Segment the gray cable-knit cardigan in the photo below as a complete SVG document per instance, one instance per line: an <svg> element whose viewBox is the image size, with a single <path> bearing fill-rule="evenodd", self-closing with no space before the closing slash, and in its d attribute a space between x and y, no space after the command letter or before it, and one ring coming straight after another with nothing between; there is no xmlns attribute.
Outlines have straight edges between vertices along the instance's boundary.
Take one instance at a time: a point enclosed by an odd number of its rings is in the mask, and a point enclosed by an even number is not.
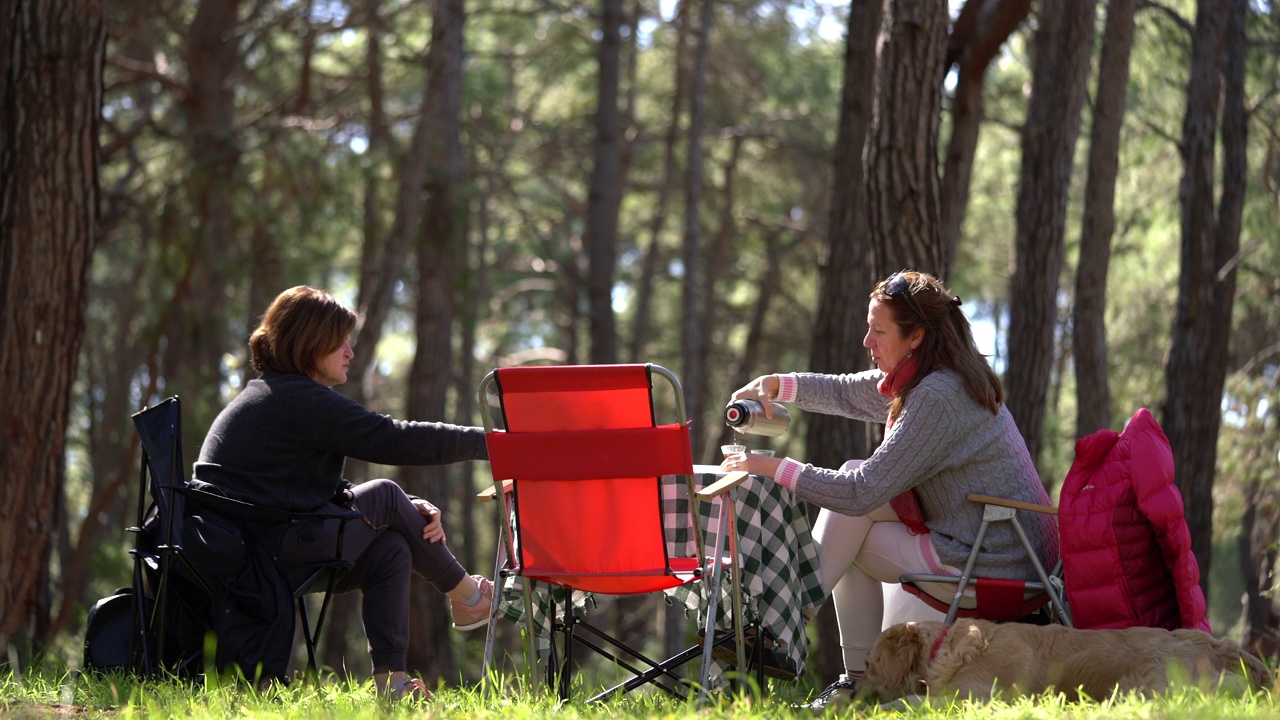
<svg viewBox="0 0 1280 720"><path fill-rule="evenodd" d="M1051 503L1009 410L1002 404L995 415L967 395L959 375L947 368L931 371L908 395L904 408L878 448L856 470L840 471L804 465L794 489L801 498L833 511L851 515L867 514L909 488L916 490L940 560L963 569L982 520L981 507L965 500L969 492L1041 504ZM883 423L887 420L889 400L876 389L884 373L874 370L861 373L836 375L798 373L795 404L805 410ZM1010 524L994 523L988 529L976 571L979 575L1009 579L1035 579L1035 571ZM1058 561L1057 519L1041 513L1019 512L1019 518L1046 569Z"/></svg>

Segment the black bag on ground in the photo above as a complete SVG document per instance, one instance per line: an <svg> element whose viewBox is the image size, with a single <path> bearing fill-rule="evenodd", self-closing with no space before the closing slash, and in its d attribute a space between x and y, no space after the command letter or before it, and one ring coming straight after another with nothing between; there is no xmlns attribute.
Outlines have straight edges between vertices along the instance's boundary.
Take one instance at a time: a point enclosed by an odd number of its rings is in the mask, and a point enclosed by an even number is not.
<svg viewBox="0 0 1280 720"><path fill-rule="evenodd" d="M134 604L132 588L120 588L114 594L100 599L89 610L85 633L82 668L87 671L92 670L102 672L126 672L135 668L136 650L133 640L133 622Z"/></svg>

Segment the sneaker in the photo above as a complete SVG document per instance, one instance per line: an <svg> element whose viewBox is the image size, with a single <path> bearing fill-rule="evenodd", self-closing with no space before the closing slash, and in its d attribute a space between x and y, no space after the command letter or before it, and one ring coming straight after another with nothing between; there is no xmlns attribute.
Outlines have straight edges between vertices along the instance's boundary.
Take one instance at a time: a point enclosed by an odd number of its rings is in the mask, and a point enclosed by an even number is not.
<svg viewBox="0 0 1280 720"><path fill-rule="evenodd" d="M473 575L480 588L481 598L474 606L468 606L457 600L451 601L451 613L454 629L461 631L467 631L486 626L489 622L494 590L492 582L481 575Z"/></svg>
<svg viewBox="0 0 1280 720"><path fill-rule="evenodd" d="M793 706L794 709L805 709L815 712L822 712L829 708L850 703L858 693L861 678L855 678L843 673L835 682L825 688L818 696L808 703Z"/></svg>

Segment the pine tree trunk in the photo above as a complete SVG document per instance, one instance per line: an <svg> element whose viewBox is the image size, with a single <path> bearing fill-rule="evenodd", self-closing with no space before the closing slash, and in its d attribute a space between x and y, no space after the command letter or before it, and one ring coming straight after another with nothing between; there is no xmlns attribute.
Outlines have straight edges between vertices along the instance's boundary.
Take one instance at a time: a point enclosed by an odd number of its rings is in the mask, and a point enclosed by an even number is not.
<svg viewBox="0 0 1280 720"><path fill-rule="evenodd" d="M685 392L688 415L693 420L692 448L702 447L708 435L703 418L700 389L703 385L705 368L700 365L707 329L702 316L701 283L703 253L700 222L704 173L702 137L706 120L707 57L709 52L714 0L702 0L693 71L691 76L690 119L687 135L687 158L682 249L683 270L682 365L681 377Z"/></svg>
<svg viewBox="0 0 1280 720"><path fill-rule="evenodd" d="M866 301L871 289L872 269L869 253L866 186L863 153L872 111L871 102L876 74L875 39L880 29L882 10L880 0L856 0L851 4L847 30L840 114L833 165L830 213L825 261L820 271L820 287L810 351L810 371L826 373L854 372L866 369L870 363L861 342L865 332ZM837 467L850 457L867 457L872 449L865 424L816 413L808 417L804 450L806 460L822 467ZM817 618L818 634L815 657L821 686L831 683L844 669L834 612L826 606Z"/></svg>
<svg viewBox="0 0 1280 720"><path fill-rule="evenodd" d="M464 245L460 183L463 178L460 136L465 0L434 0L431 46L427 56L428 86L424 99L424 123L430 142L424 195L429 199L423 215L422 238L416 253L418 278L415 332L417 347L410 372L407 416L415 420L445 419L447 394L452 381L452 346L456 276ZM431 684L436 679L457 677L458 669L452 652L450 622L446 602L439 591L427 587L425 581L415 577L411 600L411 640L408 658L408 670L419 673ZM442 509L447 523L458 516L449 508L446 478L455 478L459 473L443 467L402 469L401 478L406 491L428 499ZM453 543L463 543L469 539L455 536Z"/></svg>
<svg viewBox="0 0 1280 720"><path fill-rule="evenodd" d="M1075 145L1087 92L1088 74L1094 35L1094 0L1060 0L1042 4L1032 67L1032 88L1022 142L1022 160L1017 206L1014 270L1010 285L1010 323L1006 380L1006 403L1018 425L1033 459L1038 459L1050 380L1055 360L1055 332L1058 322L1058 288L1063 264L1067 206Z"/></svg>
<svg viewBox="0 0 1280 720"><path fill-rule="evenodd" d="M0 376L4 437L0 449L0 577L0 647L17 646L21 662L30 659L29 633L48 622L47 617L34 622L43 595L41 583L57 522L57 500L65 469L65 436L84 329L90 262L99 230L99 126L103 92L104 12L100 1L17 0L6 4L0 14L0 189Z"/></svg>
<svg viewBox="0 0 1280 720"><path fill-rule="evenodd" d="M617 249L618 214L622 191L621 163L623 142L618 104L620 71L622 0L604 0L602 10L602 35L598 49L599 66L595 123L594 164L588 190L586 237L589 261L587 286L590 318L590 361L595 364L610 364L618 362L617 333L613 307L613 288Z"/></svg>
<svg viewBox="0 0 1280 720"><path fill-rule="evenodd" d="M951 136L947 148L940 199L942 263L936 270L940 277L949 278L954 265L969 196L975 154L983 115L983 85L986 69L1009 37L1026 18L1031 4L1030 0L1000 0L996 4L980 0L970 0L964 4L951 32L946 65L957 65L957 78L951 113Z"/></svg>
<svg viewBox="0 0 1280 720"><path fill-rule="evenodd" d="M1247 138L1243 94L1244 70L1243 48L1230 48L1233 43L1244 43L1244 9L1232 0L1202 0L1198 3L1182 143L1184 174L1180 185L1181 233L1179 292L1166 372L1166 396L1162 423L1173 450L1177 484L1183 496L1187 520L1206 595L1211 560L1213 495L1217 440L1221 422L1220 408L1229 357L1228 348L1236 283L1235 255L1238 250L1246 168L1244 150ZM1215 209L1215 147L1220 102L1222 114L1222 184L1220 205Z"/></svg>
<svg viewBox="0 0 1280 720"><path fill-rule="evenodd" d="M1115 220L1115 189L1121 132L1123 128L1128 85L1130 52L1133 41L1135 0L1114 0L1108 4L1091 130L1080 253L1078 262L1074 303L1072 348L1075 364L1077 392L1077 439L1112 425L1105 321L1107 280Z"/></svg>
<svg viewBox="0 0 1280 720"><path fill-rule="evenodd" d="M866 164L870 234L876 275L886 275L906 267L936 273L943 266L939 209L938 142L948 14L946 0L886 0L878 44L879 52L875 91L875 103L866 150Z"/></svg>

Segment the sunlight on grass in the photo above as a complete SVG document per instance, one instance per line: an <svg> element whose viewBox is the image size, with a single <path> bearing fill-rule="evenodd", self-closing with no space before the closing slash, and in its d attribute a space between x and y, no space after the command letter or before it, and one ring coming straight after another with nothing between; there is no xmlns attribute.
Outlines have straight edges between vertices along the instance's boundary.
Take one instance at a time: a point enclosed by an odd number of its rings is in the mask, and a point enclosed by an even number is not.
<svg viewBox="0 0 1280 720"><path fill-rule="evenodd" d="M704 706L649 692L587 707L578 699L561 708L549 693L531 693L525 681L509 677L499 679L489 694L480 687L438 687L432 700L420 705L391 703L376 696L368 683L330 679L319 684L300 682L256 692L238 684L199 686L180 680L145 681L122 675L100 676L65 673L23 676L0 675L0 716L24 718L83 718L212 720L216 718L280 718L425 717L508 718L519 720L552 716L573 720L580 718L742 719L812 717L807 711L791 710L790 703L805 699L806 691L793 685L775 685L767 699L719 694ZM1069 703L1059 696L1049 695L982 704L965 701L892 710L857 704L827 715L833 718L892 718L964 720L1066 719L1071 720L1208 720L1280 718L1280 705L1271 693L1243 696L1188 688L1151 700L1126 695L1095 703Z"/></svg>

